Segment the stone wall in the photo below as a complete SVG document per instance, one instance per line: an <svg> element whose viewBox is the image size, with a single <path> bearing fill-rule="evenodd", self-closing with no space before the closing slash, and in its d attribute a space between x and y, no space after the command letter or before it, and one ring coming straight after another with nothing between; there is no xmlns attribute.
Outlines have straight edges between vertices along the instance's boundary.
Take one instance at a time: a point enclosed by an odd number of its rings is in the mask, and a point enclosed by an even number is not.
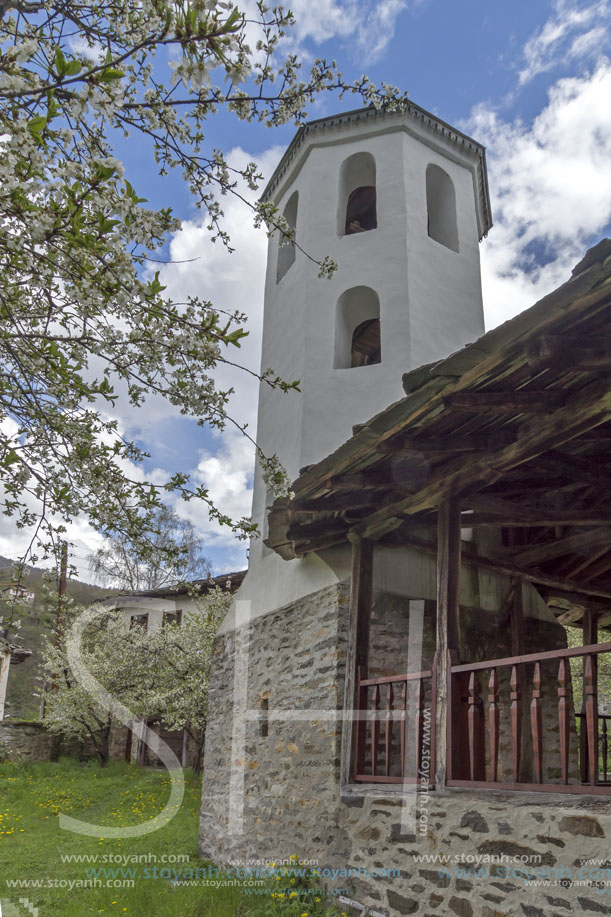
<svg viewBox="0 0 611 917"><path fill-rule="evenodd" d="M57 744L56 738L49 734L42 724L34 722L3 720L0 724L0 760L15 761L29 761L33 762L50 761L54 757Z"/></svg>
<svg viewBox="0 0 611 917"><path fill-rule="evenodd" d="M264 859L280 860L294 854L340 871L334 886L348 888L354 898L387 915L455 914L459 917L556 917L564 913L611 913L611 862L607 897L576 873L584 857L607 859L611 834L611 800L578 795L461 790L416 795L414 787L340 786L341 719L347 643L348 591L346 584L328 588L220 636L215 643L210 679L209 709L200 830L200 851L220 865ZM383 647L403 654L410 649L403 634L381 611L391 607L397 620L410 611L405 602L378 596L372 629L372 665L385 668ZM478 652L486 653L507 639L498 622L491 616L476 632ZM548 622L528 622L530 645L558 645L562 635ZM545 887L530 885L514 869L525 866L565 870L545 877L552 883ZM446 862L454 871L447 875L439 858L467 856L480 856L486 873L472 874L473 863ZM431 652L424 607L423 653ZM392 869L399 872L389 877L372 873ZM471 629L465 616L465 634ZM430 862L417 862L425 854Z"/></svg>
<svg viewBox="0 0 611 917"><path fill-rule="evenodd" d="M338 584L221 637L215 645L210 676L209 706L210 716L206 734L200 842L203 854L224 862L249 850L277 851L280 844L303 850L313 847L335 857L337 789L339 782L341 723L337 715L342 709L348 592L347 586ZM246 704L257 719L231 715L234 690L238 698L244 692ZM238 679L234 679L234 655L238 660Z"/></svg>

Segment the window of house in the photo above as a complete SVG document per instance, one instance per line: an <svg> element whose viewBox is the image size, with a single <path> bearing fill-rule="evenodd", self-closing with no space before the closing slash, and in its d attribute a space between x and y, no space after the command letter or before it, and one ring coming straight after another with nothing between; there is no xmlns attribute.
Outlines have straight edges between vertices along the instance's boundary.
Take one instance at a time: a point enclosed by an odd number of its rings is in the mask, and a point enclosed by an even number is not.
<svg viewBox="0 0 611 917"><path fill-rule="evenodd" d="M458 253L458 239L456 209L456 199L454 185L449 175L437 165L429 164L426 171L426 194L427 200L428 234L431 238Z"/></svg>
<svg viewBox="0 0 611 917"><path fill-rule="evenodd" d="M142 628L147 631L148 627L148 614L132 614L130 617L130 629L138 627Z"/></svg>
<svg viewBox="0 0 611 917"><path fill-rule="evenodd" d="M377 227L376 170L375 160L370 153L357 153L345 160L340 169L340 183L338 217L338 232L340 236L366 232Z"/></svg>
<svg viewBox="0 0 611 917"><path fill-rule="evenodd" d="M296 253L295 238L289 239L281 233L279 233L279 238L276 282L278 283L287 272L294 262ZM284 209L283 216L287 223L290 229L294 230L297 224L298 192L295 192L290 198Z"/></svg>
<svg viewBox="0 0 611 917"><path fill-rule="evenodd" d="M169 624L173 624L180 625L182 622L182 610L177 610L175 611L167 611L163 613L162 626L165 626Z"/></svg>
<svg viewBox="0 0 611 917"><path fill-rule="evenodd" d="M336 328L334 362L334 368L341 369L372 365L381 362L381 335L379 299L375 291L368 287L360 286L345 291L338 300L336 314Z"/></svg>

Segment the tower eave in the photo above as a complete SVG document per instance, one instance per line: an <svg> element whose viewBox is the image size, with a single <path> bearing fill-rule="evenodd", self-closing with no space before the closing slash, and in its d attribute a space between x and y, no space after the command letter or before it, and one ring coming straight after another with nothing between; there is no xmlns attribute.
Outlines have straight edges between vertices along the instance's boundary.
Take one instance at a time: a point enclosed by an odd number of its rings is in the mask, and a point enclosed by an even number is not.
<svg viewBox="0 0 611 917"><path fill-rule="evenodd" d="M373 106L354 110L323 118L313 120L300 126L277 166L261 196L261 200L265 202L277 197L286 175L308 152L308 147L316 143L316 138L322 131L336 129L356 122L374 122L375 120L403 114L405 119L418 122L447 141L455 144L465 152L476 158L478 193L478 224L480 240L486 236L493 224L488 183L485 146L414 103L408 102L403 111L390 109L377 109Z"/></svg>

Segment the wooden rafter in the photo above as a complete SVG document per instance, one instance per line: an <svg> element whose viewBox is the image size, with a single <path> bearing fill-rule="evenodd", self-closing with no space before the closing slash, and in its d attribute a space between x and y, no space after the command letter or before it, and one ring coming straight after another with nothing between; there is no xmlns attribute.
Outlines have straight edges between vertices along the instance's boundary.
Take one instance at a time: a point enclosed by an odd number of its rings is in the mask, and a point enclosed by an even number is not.
<svg viewBox="0 0 611 917"><path fill-rule="evenodd" d="M444 405L454 409L472 411L491 411L495 413L510 414L514 415L521 413L547 414L563 406L566 400L565 392L544 390L520 392L483 390L474 392L463 391L447 395L444 399Z"/></svg>

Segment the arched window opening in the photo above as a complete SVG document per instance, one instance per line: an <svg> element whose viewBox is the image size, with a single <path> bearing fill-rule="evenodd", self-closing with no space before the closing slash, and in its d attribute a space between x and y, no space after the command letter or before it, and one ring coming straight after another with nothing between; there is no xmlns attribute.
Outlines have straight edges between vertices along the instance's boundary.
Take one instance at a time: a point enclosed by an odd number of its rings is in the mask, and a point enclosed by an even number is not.
<svg viewBox="0 0 611 917"><path fill-rule="evenodd" d="M338 235L349 235L368 231L377 228L376 173L375 159L368 153L357 153L345 160L340 170L340 186L338 216Z"/></svg>
<svg viewBox="0 0 611 917"><path fill-rule="evenodd" d="M345 235L368 231L377 227L376 201L376 190L374 186L365 186L358 188L351 192L348 199L346 211L345 230Z"/></svg>
<svg viewBox="0 0 611 917"><path fill-rule="evenodd" d="M378 295L370 288L361 286L352 288L344 292L338 301L336 315L336 331L334 361L334 368L343 369L373 365L381 362L380 306Z"/></svg>
<svg viewBox="0 0 611 917"><path fill-rule="evenodd" d="M358 325L354 331L352 336L351 357L351 367L371 365L381 362L380 331L380 322L378 318L365 320Z"/></svg>
<svg viewBox="0 0 611 917"><path fill-rule="evenodd" d="M426 185L428 224L428 235L433 239L454 251L458 252L458 239L456 209L456 199L454 185L449 175L437 165L431 164L427 167L426 176Z"/></svg>
<svg viewBox="0 0 611 917"><path fill-rule="evenodd" d="M296 253L295 238L291 239L287 238L284 234L280 233L278 252L277 269L277 275L276 282L278 283L287 272L294 262ZM298 197L298 192L294 192L285 207L283 212L283 216L291 230L295 230L297 221Z"/></svg>

